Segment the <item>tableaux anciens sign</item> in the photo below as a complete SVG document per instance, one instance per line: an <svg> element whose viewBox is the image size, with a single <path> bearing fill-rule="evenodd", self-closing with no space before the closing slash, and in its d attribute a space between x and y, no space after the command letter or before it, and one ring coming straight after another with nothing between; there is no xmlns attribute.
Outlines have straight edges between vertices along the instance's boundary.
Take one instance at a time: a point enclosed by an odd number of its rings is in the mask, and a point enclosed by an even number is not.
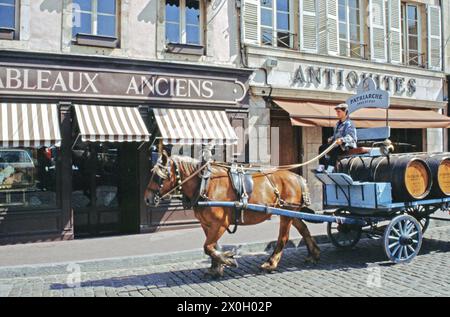
<svg viewBox="0 0 450 317"><path fill-rule="evenodd" d="M138 73L103 71L82 71L67 69L52 69L17 67L8 67L0 66L0 95L21 95L46 96L112 98L141 101L149 100L160 101L170 100L175 101L184 101L233 104L242 100L246 94L246 88L244 84L233 79L200 77L192 75L181 75L154 73Z"/></svg>

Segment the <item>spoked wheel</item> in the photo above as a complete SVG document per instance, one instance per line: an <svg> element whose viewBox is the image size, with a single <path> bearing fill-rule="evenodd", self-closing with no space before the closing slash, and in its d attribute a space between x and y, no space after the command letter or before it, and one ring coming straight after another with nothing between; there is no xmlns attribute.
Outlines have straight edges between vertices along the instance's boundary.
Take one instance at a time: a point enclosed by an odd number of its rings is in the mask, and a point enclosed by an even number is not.
<svg viewBox="0 0 450 317"><path fill-rule="evenodd" d="M422 237L421 224L413 217L409 215L400 215L393 219L387 227L384 234L384 249L387 256L393 263L406 263L410 261L419 253L422 243Z"/></svg>
<svg viewBox="0 0 450 317"><path fill-rule="evenodd" d="M343 249L349 249L355 246L359 241L361 237L362 232L362 228L359 226L346 224L328 223L327 226L327 234L331 242L335 247ZM343 216L351 214L348 210L342 209L337 209L334 214L336 216Z"/></svg>
<svg viewBox="0 0 450 317"><path fill-rule="evenodd" d="M420 205L418 206L410 207L406 209L407 214L410 215L420 222L422 234L426 231L429 225L430 221L430 207L428 206L424 206Z"/></svg>

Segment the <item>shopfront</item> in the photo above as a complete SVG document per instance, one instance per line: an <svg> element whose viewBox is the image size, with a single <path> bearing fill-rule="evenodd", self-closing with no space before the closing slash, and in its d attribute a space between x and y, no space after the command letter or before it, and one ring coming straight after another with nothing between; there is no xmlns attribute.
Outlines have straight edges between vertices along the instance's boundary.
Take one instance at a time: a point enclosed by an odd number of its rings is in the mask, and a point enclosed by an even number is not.
<svg viewBox="0 0 450 317"><path fill-rule="evenodd" d="M389 123L391 127L391 138L397 152L419 152L423 151L436 152L446 150L445 129L449 127L449 120L446 114L446 104L444 100L444 73L408 67L401 68L396 66L349 60L341 60L349 64L336 64L337 60L327 62L325 57L315 58L306 55L301 59L282 58L281 53L276 67L268 69L264 72L258 70L251 84L252 104L251 108L263 104L270 114L270 125L271 145L268 151L272 158L277 158L285 164L289 164L307 161L317 155L319 146L325 142L332 133L332 129L336 123L334 107L355 95L361 82L368 77L373 79L377 88L389 92L390 96ZM361 109L353 114L352 118L357 128L377 127L386 125L386 111L381 109ZM314 207L321 208L321 186L315 179L311 172L312 167L308 166L299 171L308 179L315 200ZM252 66L264 64L265 57L257 55L249 55L249 62Z"/></svg>
<svg viewBox="0 0 450 317"><path fill-rule="evenodd" d="M88 57L0 52L0 119L2 123L0 131L0 243L23 241L28 242L47 240L70 239L78 237L146 232L167 228L177 228L196 224L192 212L183 210L181 202L166 203L157 208L148 208L143 202L143 193L149 179L151 165L150 147L161 134L154 114L160 109L175 109L203 114L216 111L227 120L226 124L245 129L248 117L247 82L250 72L237 69ZM217 151L222 151L225 159L246 159L246 144L243 138L237 146L224 146ZM197 155L194 146L179 145L171 148L176 154Z"/></svg>

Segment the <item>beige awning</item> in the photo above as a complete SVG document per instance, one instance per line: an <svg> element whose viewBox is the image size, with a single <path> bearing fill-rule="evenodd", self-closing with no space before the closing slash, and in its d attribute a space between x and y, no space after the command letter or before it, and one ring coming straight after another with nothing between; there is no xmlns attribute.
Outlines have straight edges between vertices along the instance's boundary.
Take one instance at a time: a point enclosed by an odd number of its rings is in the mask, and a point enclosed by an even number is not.
<svg viewBox="0 0 450 317"><path fill-rule="evenodd" d="M334 108L337 104L305 102L286 100L273 100L277 105L289 113L291 119L292 125L310 127L334 127L336 123L336 118ZM426 110L399 108L389 108L389 126L393 128L450 128L450 118L432 110ZM386 126L386 109L366 108L357 111L351 115L351 119L358 128L364 128L381 127Z"/></svg>
<svg viewBox="0 0 450 317"><path fill-rule="evenodd" d="M146 142L150 140L150 135L140 114L137 108L129 107L97 106L89 105L75 105L76 115L80 130L80 134L83 142Z"/></svg>
<svg viewBox="0 0 450 317"><path fill-rule="evenodd" d="M59 122L58 109L56 104L37 104L15 103L0 103L0 146L5 148L12 147L24 147L59 146L61 142L61 138Z"/></svg>
<svg viewBox="0 0 450 317"><path fill-rule="evenodd" d="M180 109L159 109L155 108L154 113L161 135L164 144L192 145L195 144L199 145L204 144L232 145L237 143L238 139L236 134L227 117L225 111L202 110Z"/></svg>

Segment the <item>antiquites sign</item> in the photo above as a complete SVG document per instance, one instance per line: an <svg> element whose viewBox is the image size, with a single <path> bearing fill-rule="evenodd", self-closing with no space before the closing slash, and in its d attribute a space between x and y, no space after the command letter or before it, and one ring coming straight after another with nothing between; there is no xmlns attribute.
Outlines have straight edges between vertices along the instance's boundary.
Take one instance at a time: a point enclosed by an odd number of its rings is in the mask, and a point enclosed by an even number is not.
<svg viewBox="0 0 450 317"><path fill-rule="evenodd" d="M96 72L90 71L75 71L63 69L46 69L0 66L0 95L22 95L45 96L110 98L143 101L162 101L201 102L228 104L235 104L245 98L247 90L244 84L236 80L224 78L206 78L194 76L153 73L134 73L103 71Z"/></svg>
<svg viewBox="0 0 450 317"><path fill-rule="evenodd" d="M365 78L372 78L376 85L376 89L387 91L399 96L406 96L411 97L416 93L417 87L417 83L415 78L411 78L407 79L404 77L364 72L358 72L354 70L347 70L316 66L310 66L300 65L296 70L293 79L293 85L298 85L302 86L307 85L311 85L327 87L334 87L338 89L346 89L351 90L356 89Z"/></svg>

